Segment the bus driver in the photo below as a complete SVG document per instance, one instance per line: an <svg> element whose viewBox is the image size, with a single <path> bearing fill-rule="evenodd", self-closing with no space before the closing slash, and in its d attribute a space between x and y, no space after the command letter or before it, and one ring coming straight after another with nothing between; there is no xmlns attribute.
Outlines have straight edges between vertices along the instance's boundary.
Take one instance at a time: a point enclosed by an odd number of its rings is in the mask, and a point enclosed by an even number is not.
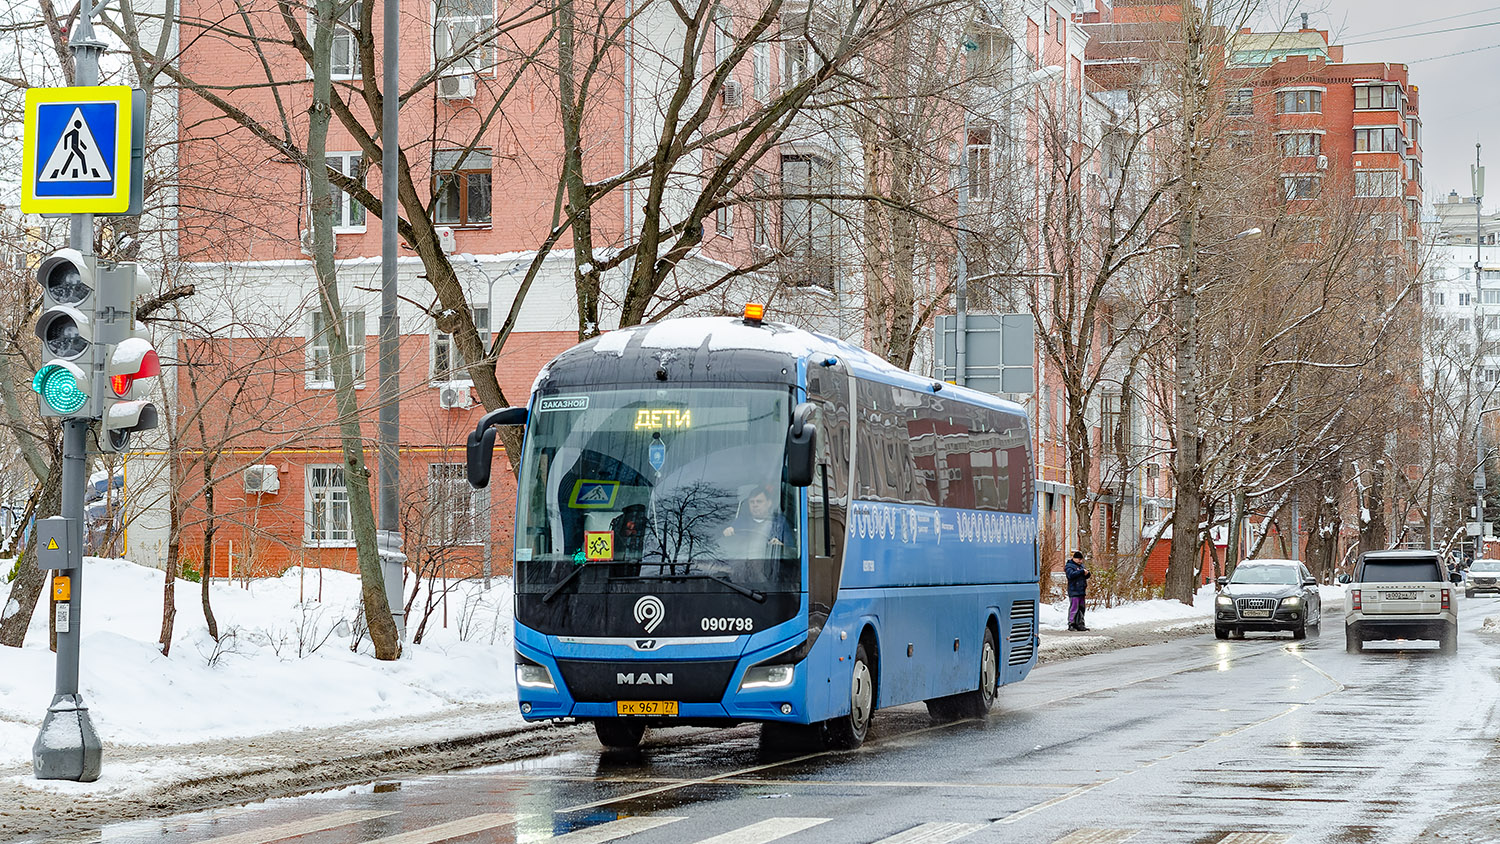
<svg viewBox="0 0 1500 844"><path fill-rule="evenodd" d="M776 488L770 484L763 484L755 487L748 495L735 518L723 532L725 538L733 537L737 543L748 549L764 549L768 543L778 547L795 545L794 535L788 522L775 508Z"/></svg>

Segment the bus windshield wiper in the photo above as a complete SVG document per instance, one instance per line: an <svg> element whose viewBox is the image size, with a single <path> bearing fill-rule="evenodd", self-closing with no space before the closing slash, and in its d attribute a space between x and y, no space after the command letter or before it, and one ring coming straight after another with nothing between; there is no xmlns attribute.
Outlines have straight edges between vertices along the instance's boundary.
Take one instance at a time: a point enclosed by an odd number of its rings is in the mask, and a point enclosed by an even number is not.
<svg viewBox="0 0 1500 844"><path fill-rule="evenodd" d="M577 566L566 576L555 584L542 598L543 603L550 603L565 587L579 576L590 564L586 563Z"/></svg>
<svg viewBox="0 0 1500 844"><path fill-rule="evenodd" d="M725 586L738 593L759 603L765 603L766 595L760 591L751 589L714 574L704 573L678 574L640 575L639 579L656 580L674 580L705 579L713 581Z"/></svg>

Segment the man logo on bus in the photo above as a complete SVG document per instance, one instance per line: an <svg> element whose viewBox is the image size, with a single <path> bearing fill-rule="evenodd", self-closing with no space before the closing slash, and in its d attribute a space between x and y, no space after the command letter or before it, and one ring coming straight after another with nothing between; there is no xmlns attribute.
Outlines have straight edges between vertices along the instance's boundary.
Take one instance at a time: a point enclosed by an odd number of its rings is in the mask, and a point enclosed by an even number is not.
<svg viewBox="0 0 1500 844"><path fill-rule="evenodd" d="M639 599L634 606L634 614L635 620L643 625L646 632L651 633L658 627L664 616L664 606L661 600L653 595L646 595Z"/></svg>

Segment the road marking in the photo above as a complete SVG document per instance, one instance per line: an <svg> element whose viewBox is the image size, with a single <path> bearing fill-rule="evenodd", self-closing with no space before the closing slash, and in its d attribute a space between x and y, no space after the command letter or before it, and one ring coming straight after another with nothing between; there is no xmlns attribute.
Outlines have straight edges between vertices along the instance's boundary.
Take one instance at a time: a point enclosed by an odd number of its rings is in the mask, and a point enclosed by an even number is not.
<svg viewBox="0 0 1500 844"><path fill-rule="evenodd" d="M1053 844L1118 844L1136 836L1140 830L1086 828L1077 830L1062 838L1056 840Z"/></svg>
<svg viewBox="0 0 1500 844"><path fill-rule="evenodd" d="M929 822L881 840L874 844L943 844L965 837L980 829L985 828L988 824L946 822Z"/></svg>
<svg viewBox="0 0 1500 844"><path fill-rule="evenodd" d="M366 844L431 844L512 824L517 820L515 815L507 813L487 813L473 816L454 821L368 841Z"/></svg>
<svg viewBox="0 0 1500 844"><path fill-rule="evenodd" d="M1290 835L1265 832L1238 832L1230 834L1219 840L1218 844L1283 844L1291 839Z"/></svg>
<svg viewBox="0 0 1500 844"><path fill-rule="evenodd" d="M198 844L262 844L328 830L339 827L396 814L396 811L362 810L352 810L295 821L245 832L201 840Z"/></svg>
<svg viewBox="0 0 1500 844"><path fill-rule="evenodd" d="M686 819L682 817L628 817L575 831L548 840L562 844L600 844Z"/></svg>
<svg viewBox="0 0 1500 844"><path fill-rule="evenodd" d="M702 840L697 844L764 844L827 822L829 818L771 818L739 829Z"/></svg>
<svg viewBox="0 0 1500 844"><path fill-rule="evenodd" d="M1036 813L1086 793L1104 785L1114 782L1118 778L1111 778L1075 788L1066 793L1020 810L995 822L997 824L1009 824L1014 823Z"/></svg>

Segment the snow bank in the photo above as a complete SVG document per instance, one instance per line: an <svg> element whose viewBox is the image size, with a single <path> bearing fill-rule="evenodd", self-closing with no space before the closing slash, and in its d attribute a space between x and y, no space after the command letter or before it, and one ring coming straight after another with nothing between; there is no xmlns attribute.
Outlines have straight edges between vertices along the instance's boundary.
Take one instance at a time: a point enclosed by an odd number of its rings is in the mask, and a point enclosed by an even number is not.
<svg viewBox="0 0 1500 844"><path fill-rule="evenodd" d="M95 728L106 745L178 744L436 714L467 704L502 703L516 700L511 637L511 580L497 577L488 592L479 581L455 582L447 600L447 627L440 602L428 621L422 645L407 645L407 655L395 663L374 660L366 636L358 654L350 651L359 595L358 578L345 572L292 569L282 577L251 582L248 588L221 582L212 585L212 601L221 636L218 644L208 635L200 601L200 584L178 580L173 648L168 658L158 652L164 573L124 561L87 558L81 599L83 627L80 685ZM49 650L46 606L35 612L25 648L0 648L0 767L26 764L54 689L55 657ZM410 635L420 623L425 589L407 622Z"/></svg>
<svg viewBox="0 0 1500 844"><path fill-rule="evenodd" d="M1090 608L1086 614L1086 624L1092 631L1145 622L1174 622L1203 620L1211 617L1215 593L1214 586L1201 587L1194 597L1194 604L1190 606L1179 601L1160 599L1131 603L1109 608ZM1066 630L1068 602L1064 600L1040 606L1040 622L1043 629Z"/></svg>

